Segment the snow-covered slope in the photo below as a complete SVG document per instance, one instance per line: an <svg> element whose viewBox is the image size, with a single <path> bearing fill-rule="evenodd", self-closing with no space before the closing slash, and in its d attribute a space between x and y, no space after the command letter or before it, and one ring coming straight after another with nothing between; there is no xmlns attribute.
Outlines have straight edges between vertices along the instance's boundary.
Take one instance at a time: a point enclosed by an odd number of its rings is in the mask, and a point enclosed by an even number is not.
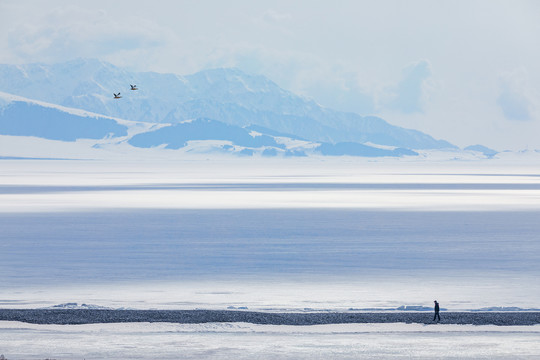
<svg viewBox="0 0 540 360"><path fill-rule="evenodd" d="M52 140L73 141L80 139L102 139L106 137L120 137L128 135L128 127L125 122L121 124L118 120L100 115L36 101L4 93L0 93L0 135L33 136Z"/></svg>
<svg viewBox="0 0 540 360"><path fill-rule="evenodd" d="M357 114L341 112L325 108L312 101L280 88L277 84L262 76L248 75L236 69L213 69L186 76L167 74L132 72L98 60L90 59L79 59L65 63L50 65L39 64L15 65L0 65L0 90L26 97L124 119L152 122L175 123L196 118L207 118L242 127L256 125L302 137L313 141L334 143L345 142L371 143L411 149L439 149L456 147L443 140L436 140L422 132L396 127L377 117L363 117ZM129 84L139 85L139 90L131 92ZM123 99L114 99L112 94L120 92Z"/></svg>
<svg viewBox="0 0 540 360"><path fill-rule="evenodd" d="M357 143L340 143L336 144L311 142L298 139L258 127L258 132L250 128L244 128L209 119L200 118L179 123L166 125L157 129L135 135L127 141L130 145L141 148L163 147L167 149L185 149L189 151L200 151L205 145L210 150L248 155L259 154L265 156L305 156L309 154L330 155L343 155L373 157L419 155L412 151L404 149L381 149Z"/></svg>
<svg viewBox="0 0 540 360"><path fill-rule="evenodd" d="M463 150L467 151L478 152L484 155L489 158L491 158L498 154L499 153L495 150L491 149L482 145L470 145L472 146L465 147Z"/></svg>

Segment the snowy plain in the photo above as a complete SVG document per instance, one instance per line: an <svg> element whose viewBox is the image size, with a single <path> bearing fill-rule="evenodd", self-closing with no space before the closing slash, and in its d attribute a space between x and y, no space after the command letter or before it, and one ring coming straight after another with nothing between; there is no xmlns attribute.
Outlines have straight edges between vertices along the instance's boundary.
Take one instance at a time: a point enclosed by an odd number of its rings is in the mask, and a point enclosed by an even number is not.
<svg viewBox="0 0 540 360"><path fill-rule="evenodd" d="M0 343L5 354L15 354L7 359L26 359L30 360L50 358L71 360L86 359L279 359L465 359L536 359L540 351L540 327L510 327L459 325L440 325L426 326L415 324L354 324L303 326L287 326L257 325L242 323L216 324L177 324L155 323L74 325L36 325L3 321L0 325Z"/></svg>
<svg viewBox="0 0 540 360"><path fill-rule="evenodd" d="M116 308L157 309L246 309L261 311L392 311L401 306L430 306L435 298L450 312L497 307L540 308L540 172L537 158L508 158L479 161L368 160L351 158L267 159L204 158L107 160L0 160L0 227L2 231L0 273L0 308L36 308L71 302ZM514 328L407 324L312 327L265 327L241 324L220 324L215 332L206 325L150 324L110 324L75 326L50 326L0 322L0 352L10 358L152 358L358 358L364 357L397 358L510 358L539 356L537 327Z"/></svg>

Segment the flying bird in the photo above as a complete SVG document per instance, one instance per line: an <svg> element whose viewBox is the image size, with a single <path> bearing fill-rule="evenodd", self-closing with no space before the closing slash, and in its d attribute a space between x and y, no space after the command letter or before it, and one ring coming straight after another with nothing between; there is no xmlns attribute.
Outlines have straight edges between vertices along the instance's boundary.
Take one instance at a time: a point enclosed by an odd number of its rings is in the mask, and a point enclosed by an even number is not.
<svg viewBox="0 0 540 360"><path fill-rule="evenodd" d="M119 99L123 96L120 96L120 91L119 93L115 94L117 93L113 93L115 99Z"/></svg>
<svg viewBox="0 0 540 360"><path fill-rule="evenodd" d="M131 90L138 90L137 85L129 85L131 86Z"/></svg>

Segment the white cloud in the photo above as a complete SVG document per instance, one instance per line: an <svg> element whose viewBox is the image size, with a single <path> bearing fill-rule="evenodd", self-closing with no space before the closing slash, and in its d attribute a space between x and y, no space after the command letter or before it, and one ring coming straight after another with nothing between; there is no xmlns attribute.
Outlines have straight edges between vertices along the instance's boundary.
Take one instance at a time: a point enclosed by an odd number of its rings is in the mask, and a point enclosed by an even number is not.
<svg viewBox="0 0 540 360"><path fill-rule="evenodd" d="M131 52L136 53L143 49L155 48L163 45L162 30L151 22L129 16L121 20L111 18L106 12L98 10L89 10L74 6L56 8L39 17L34 18L32 22L24 22L11 29L8 34L9 49L20 59L27 62L39 61L49 62L54 61L64 61L71 58L80 57L89 57L104 58L119 52Z"/></svg>
<svg viewBox="0 0 540 360"><path fill-rule="evenodd" d="M419 113L423 113L425 103L429 95L430 84L430 80L432 76L431 64L426 60L421 60L404 68L402 72L402 76L400 80L396 85L386 88L380 96L379 107L386 108L406 114Z"/></svg>
<svg viewBox="0 0 540 360"><path fill-rule="evenodd" d="M538 96L528 82L529 77L525 69L520 69L500 75L500 94L496 101L504 116L507 120L526 121L533 120L533 114L535 111L535 100Z"/></svg>
<svg viewBox="0 0 540 360"><path fill-rule="evenodd" d="M502 85L502 91L500 95L497 100L497 103L500 107L506 119L511 120L527 121L531 120L530 109L530 104L527 98L520 93L516 92L507 85Z"/></svg>

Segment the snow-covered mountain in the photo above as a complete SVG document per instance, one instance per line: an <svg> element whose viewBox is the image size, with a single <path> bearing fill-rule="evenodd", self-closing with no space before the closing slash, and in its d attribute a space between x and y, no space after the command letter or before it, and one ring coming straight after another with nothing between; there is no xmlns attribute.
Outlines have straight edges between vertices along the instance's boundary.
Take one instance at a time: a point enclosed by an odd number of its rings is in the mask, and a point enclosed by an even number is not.
<svg viewBox="0 0 540 360"><path fill-rule="evenodd" d="M283 89L265 77L249 75L235 69L213 69L186 76L148 72L132 72L98 60L90 59L79 59L64 63L49 65L42 64L12 65L0 65L0 90L25 97L127 120L166 123L180 123L190 119L205 118L240 127L255 125L318 142L337 143L341 142L370 143L410 149L455 149L455 146L443 140L437 140L419 131L393 126L378 117L365 117L352 113L341 112L322 107L313 101L303 98ZM122 93L122 99L114 99L112 93ZM138 85L139 90L131 91L129 84Z"/></svg>
<svg viewBox="0 0 540 360"><path fill-rule="evenodd" d="M35 138L65 142L75 142L83 140L88 147L97 148L106 148L110 151L123 145L122 151L126 151L126 147L143 149L154 148L198 153L215 152L243 155L282 156L333 155L347 155L373 157L388 156L397 157L405 155L418 155L414 151L403 149L381 149L357 143L341 143L335 144L310 141L289 134L281 133L259 126L242 127L211 119L201 118L184 121L179 123L162 124L130 121L105 116L78 109L74 109L0 92L0 136ZM22 140L19 146L24 146Z"/></svg>

